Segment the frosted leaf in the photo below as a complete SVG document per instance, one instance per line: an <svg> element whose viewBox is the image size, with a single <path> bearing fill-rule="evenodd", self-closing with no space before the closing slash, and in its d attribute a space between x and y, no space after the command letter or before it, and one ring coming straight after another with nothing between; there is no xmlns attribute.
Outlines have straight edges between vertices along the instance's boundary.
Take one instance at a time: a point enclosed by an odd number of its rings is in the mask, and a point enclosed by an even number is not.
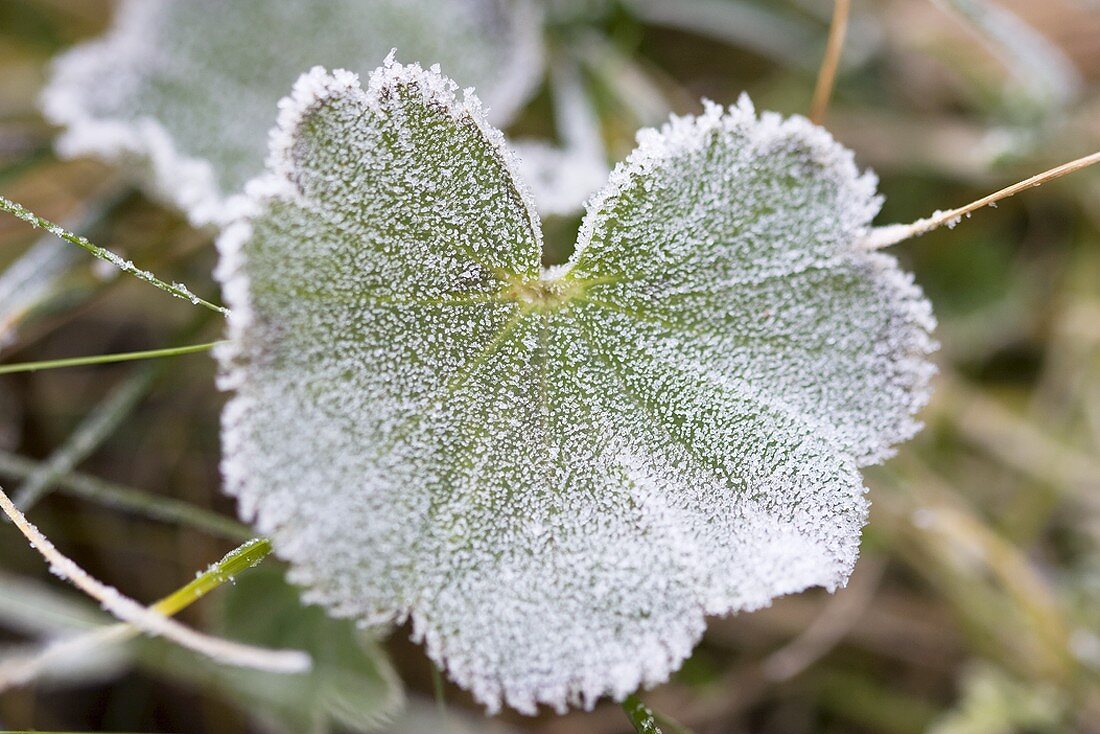
<svg viewBox="0 0 1100 734"><path fill-rule="evenodd" d="M524 0L331 0L321 3L281 0L123 0L112 28L105 36L72 49L56 62L51 81L43 96L43 112L66 130L57 147L64 156L92 154L134 163L158 195L185 210L196 225L224 220L226 200L263 169L267 133L278 101L302 71L319 64L365 70L374 69L392 48L426 63L443 63L459 80L483 90L493 121L506 123L533 90L540 77L541 47L534 5Z"/></svg>
<svg viewBox="0 0 1100 734"><path fill-rule="evenodd" d="M315 70L301 80L283 110L267 176L249 185L252 211L221 236L218 275L231 308L229 345L219 352L222 386L235 392L223 413L224 475L244 518L271 536L309 600L374 625L409 618L431 657L494 712L503 704L531 714L541 702L561 710L664 681L689 653L703 631L705 615L759 608L781 593L843 585L855 561L866 508L858 466L879 460L919 428L911 416L928 398L931 307L892 258L857 248L879 206L872 175L859 175L849 152L802 118L756 117L747 100L726 111L716 106L639 135L639 146L589 204L576 255L566 266L540 270L541 229L501 135L487 124L477 99L436 74L388 60L363 89L349 73Z"/></svg>

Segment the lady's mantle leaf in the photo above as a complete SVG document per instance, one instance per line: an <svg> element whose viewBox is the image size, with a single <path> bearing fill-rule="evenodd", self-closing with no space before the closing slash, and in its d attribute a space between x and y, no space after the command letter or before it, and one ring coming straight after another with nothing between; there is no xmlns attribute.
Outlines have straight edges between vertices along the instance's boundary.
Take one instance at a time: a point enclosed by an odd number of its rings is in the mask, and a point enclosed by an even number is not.
<svg viewBox="0 0 1100 734"><path fill-rule="evenodd" d="M495 121L506 122L532 91L540 76L541 52L538 29L527 0L332 0L315 3L287 0L123 0L113 28L104 38L79 46L59 59L42 102L47 116L67 129L58 146L63 155L97 154L111 159L134 158L157 193L185 210L196 224L223 220L225 200L262 171L268 130L278 101L302 71L318 63L363 70L374 68L395 45L408 57L445 64L459 79L483 89Z"/></svg>
<svg viewBox="0 0 1100 734"><path fill-rule="evenodd" d="M856 248L879 205L873 177L858 173L848 152L802 118L756 117L747 101L640 133L639 146L590 204L576 255L567 266L540 272L540 227L499 133L487 125L478 101L438 74L388 61L362 89L354 74L316 70L302 78L283 109L268 176L251 183L252 211L222 236L220 275L231 310L231 346L220 353L224 386L236 392L223 414L226 482L243 512L293 565L292 577L333 612L378 624L410 617L429 654L490 708L583 705L665 680L690 652L708 615L761 607L778 594L843 584L854 563L866 508L858 467L881 459L919 427L910 417L928 397L931 308L893 259Z"/></svg>

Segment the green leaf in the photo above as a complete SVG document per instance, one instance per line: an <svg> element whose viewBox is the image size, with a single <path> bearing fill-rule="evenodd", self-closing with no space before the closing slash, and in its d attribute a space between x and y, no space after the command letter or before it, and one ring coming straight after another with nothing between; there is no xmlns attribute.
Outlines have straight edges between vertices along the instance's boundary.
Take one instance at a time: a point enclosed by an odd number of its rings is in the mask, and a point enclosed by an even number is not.
<svg viewBox="0 0 1100 734"><path fill-rule="evenodd" d="M370 636L349 621L330 619L321 608L301 606L297 591L283 581L281 569L256 568L243 575L224 591L225 597L212 626L220 635L254 644L286 646L307 651L314 661L310 672L300 675L283 675L217 665L196 658L191 665L173 664L168 669L216 689L220 695L249 711L271 729L295 733L330 731L335 727L356 732L375 731L403 705L403 689L384 652Z"/></svg>
<svg viewBox="0 0 1100 734"><path fill-rule="evenodd" d="M226 200L262 170L266 137L279 99L302 71L318 63L364 71L374 68L395 45L410 58L443 63L461 80L483 88L498 123L507 122L532 91L540 78L541 48L532 5L525 0L335 0L322 3L281 0L125 0L108 35L73 49L58 60L42 103L48 118L67 129L57 147L67 156L91 154L135 163L159 196L185 210L197 225L220 221L225 215Z"/></svg>
<svg viewBox="0 0 1100 734"><path fill-rule="evenodd" d="M843 585L855 561L867 507L858 467L882 459L919 428L912 416L928 398L930 305L891 257L858 248L880 204L872 175L858 173L850 153L802 118L757 117L746 99L728 111L709 103L703 114L639 133L639 146L592 201L571 262L542 271L540 225L500 134L488 125L477 98L435 73L388 60L362 89L353 74L315 70L301 79L283 107L266 177L250 183L251 209L221 237L219 276L231 308L229 345L220 349L221 385L235 393L223 413L224 473L241 511L292 565L291 577L333 613L380 625L409 618L430 656L493 711L504 703L529 714L542 702L560 710L662 682L690 654L708 615L756 609L782 593Z"/></svg>

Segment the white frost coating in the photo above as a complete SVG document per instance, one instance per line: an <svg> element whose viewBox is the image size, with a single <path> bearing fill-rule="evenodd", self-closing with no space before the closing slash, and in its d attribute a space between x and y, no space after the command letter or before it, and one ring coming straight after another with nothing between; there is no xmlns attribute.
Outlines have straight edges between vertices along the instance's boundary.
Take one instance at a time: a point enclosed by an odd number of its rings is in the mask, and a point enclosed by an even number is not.
<svg viewBox="0 0 1100 734"><path fill-rule="evenodd" d="M112 29L103 37L78 46L55 60L51 81L42 96L42 108L48 119L66 129L56 145L60 154L69 157L89 154L134 165L156 195L184 210L195 225L218 224L235 216L225 201L262 170L265 138L277 102L301 71L317 64L370 70L396 45L408 57L446 64L459 78L484 90L495 123L505 124L536 88L543 65L538 6L529 0L336 0L320 4L280 0L122 0Z"/></svg>
<svg viewBox="0 0 1100 734"><path fill-rule="evenodd" d="M590 203L577 254L567 266L541 270L541 228L499 132L489 127L475 98L436 73L389 60L362 88L352 76L311 71L283 105L268 175L250 186L245 216L221 236L218 277L231 310L228 345L219 351L222 386L235 391L223 414L223 473L243 517L269 536L309 600L372 625L409 619L430 656L493 712L505 704L528 714L544 703L559 711L662 682L689 655L709 615L760 608L777 595L844 584L855 561L866 508L858 467L881 459L918 427L911 416L928 400L932 318L927 300L892 258L858 248L879 205L873 176L857 172L850 153L802 118L756 117L748 101L641 133L639 147Z"/></svg>

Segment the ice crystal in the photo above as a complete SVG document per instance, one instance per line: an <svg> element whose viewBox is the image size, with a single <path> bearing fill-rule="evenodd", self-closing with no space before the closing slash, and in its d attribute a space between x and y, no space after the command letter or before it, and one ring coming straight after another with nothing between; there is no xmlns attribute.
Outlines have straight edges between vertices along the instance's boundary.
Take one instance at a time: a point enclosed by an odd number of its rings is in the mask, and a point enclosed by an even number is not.
<svg viewBox="0 0 1100 734"><path fill-rule="evenodd" d="M590 201L575 255L566 266L540 270L541 226L500 133L487 124L478 99L434 72L388 60L362 87L353 73L312 70L283 105L268 174L250 184L250 211L221 236L219 274L230 309L230 343L219 352L222 386L235 392L223 414L224 475L244 517L270 536L310 600L373 625L409 619L429 655L490 709L584 706L666 680L698 641L707 615L759 608L779 594L843 585L855 561L867 506L858 467L878 461L919 428L912 415L927 401L933 322L928 302L892 257L858 248L880 203L872 174L859 174L849 152L803 118L757 117L747 99L639 133L639 146Z"/></svg>
<svg viewBox="0 0 1100 734"><path fill-rule="evenodd" d="M322 3L280 0L125 0L119 9L113 29L102 38L77 47L58 60L42 103L47 116L67 129L57 145L64 155L92 154L136 162L155 192L186 211L197 225L223 220L226 200L263 169L266 134L275 113L275 105L302 71L318 63L364 70L375 68L395 45L407 57L430 63L443 62L461 82L482 88L493 120L505 123L532 91L539 77L541 50L532 3L522 0L332 0Z"/></svg>

